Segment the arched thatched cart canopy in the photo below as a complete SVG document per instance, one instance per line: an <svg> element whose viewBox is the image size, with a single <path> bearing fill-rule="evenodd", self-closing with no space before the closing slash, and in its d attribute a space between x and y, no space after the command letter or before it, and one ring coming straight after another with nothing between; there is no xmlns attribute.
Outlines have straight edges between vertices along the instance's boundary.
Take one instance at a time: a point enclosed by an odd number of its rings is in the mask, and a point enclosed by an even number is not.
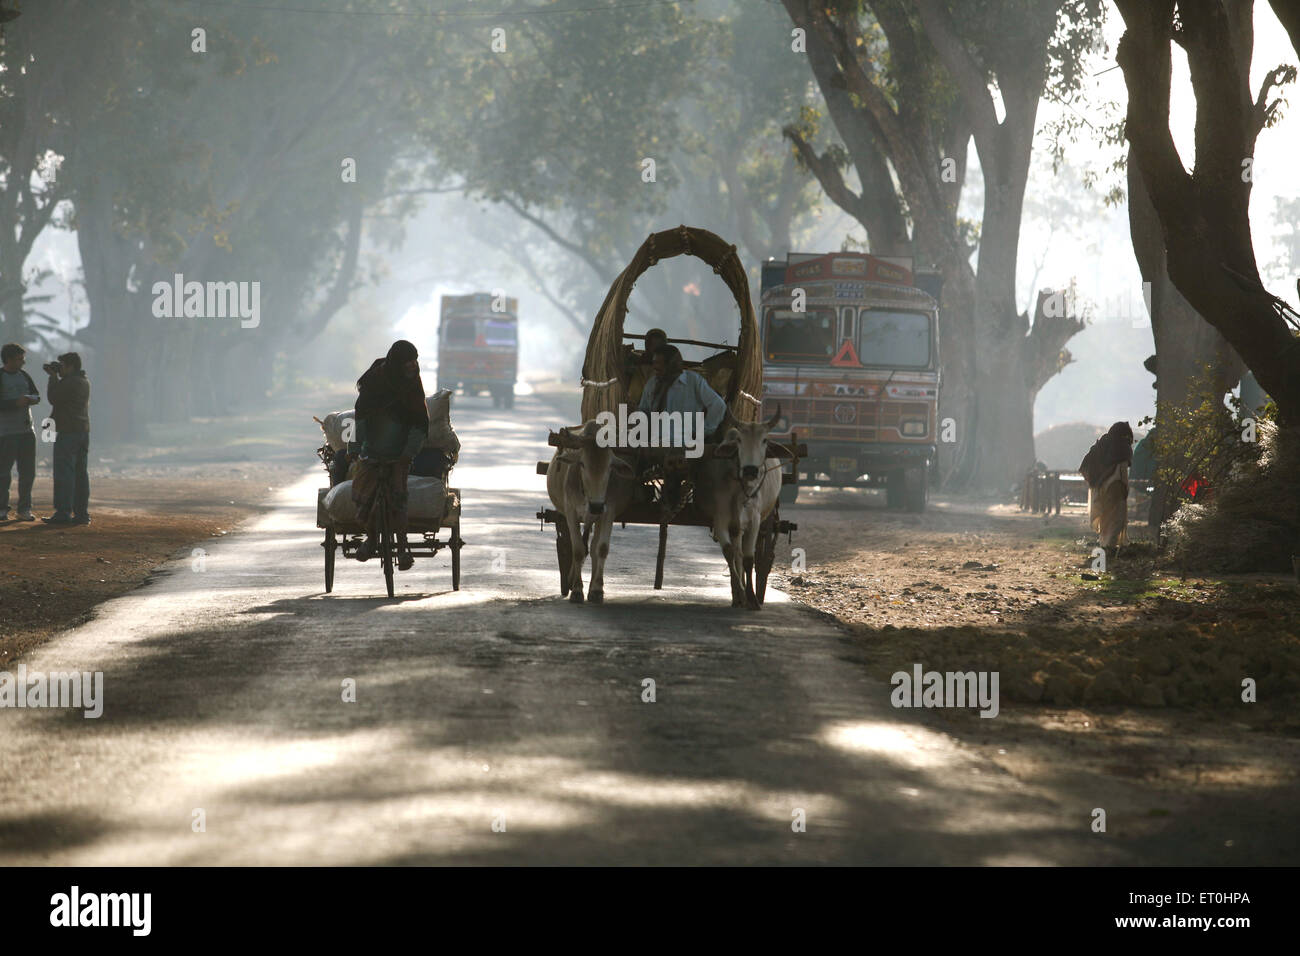
<svg viewBox="0 0 1300 956"><path fill-rule="evenodd" d="M683 226L651 234L610 288L597 315L588 342L583 370L584 385L582 416L585 422L603 411L615 412L620 404L628 401L629 374L623 342L624 319L627 313L627 300L638 277L659 261L685 254L694 256L709 264L730 288L740 312L740 331L734 366L723 395L733 416L740 421L757 420L762 392L762 357L757 323L750 297L748 276L734 246L709 230Z"/></svg>

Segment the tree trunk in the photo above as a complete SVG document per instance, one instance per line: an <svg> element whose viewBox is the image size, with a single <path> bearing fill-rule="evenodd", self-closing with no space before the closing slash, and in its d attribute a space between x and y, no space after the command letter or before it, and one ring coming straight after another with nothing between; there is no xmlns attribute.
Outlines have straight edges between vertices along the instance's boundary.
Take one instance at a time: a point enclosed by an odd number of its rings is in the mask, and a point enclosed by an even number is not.
<svg viewBox="0 0 1300 956"><path fill-rule="evenodd" d="M1267 92L1282 79L1277 70L1269 74L1254 101L1250 89L1249 4L1179 4L1179 43L1186 52L1196 100L1195 162L1189 175L1168 128L1172 66L1171 41L1174 4L1171 0L1116 0L1127 27L1116 53L1130 95L1125 128L1145 190L1160 220L1168 277L1194 310L1223 335L1277 403L1281 420L1290 427L1300 421L1300 341L1289 329L1260 283L1251 237L1249 217L1250 177L1243 172L1254 151L1256 137L1271 115Z"/></svg>
<svg viewBox="0 0 1300 956"><path fill-rule="evenodd" d="M1128 201L1130 229L1135 254L1143 280L1150 284L1150 317L1157 359L1156 428L1166 423L1172 411L1198 405L1206 393L1193 389L1193 381L1200 379L1201 388L1208 388L1215 398L1220 398L1240 381L1244 363L1220 333L1197 313L1169 279L1164 241L1159 220L1138 170L1138 164L1130 149L1128 168ZM1173 503L1159 495L1152 502L1147 523L1157 528L1171 515Z"/></svg>
<svg viewBox="0 0 1300 956"><path fill-rule="evenodd" d="M1013 346L983 356L975 395L975 405L978 418L978 440L974 452L976 457L973 483L976 488L989 493L1007 494L1034 463L1033 422L1033 407L1036 389L1031 389L1020 349Z"/></svg>
<svg viewBox="0 0 1300 956"><path fill-rule="evenodd" d="M125 285L132 253L131 244L113 229L111 187L92 174L76 191L77 236L90 315L85 337L97 354L93 414L96 431L109 442L127 440L135 435L138 428L134 401L136 368L132 358L136 344L130 320L139 306L148 314L149 300L131 294Z"/></svg>
<svg viewBox="0 0 1300 956"><path fill-rule="evenodd" d="M16 256L2 255L0 259L0 339L5 343L22 341L25 337L25 311L23 302L25 289L21 274L22 262Z"/></svg>

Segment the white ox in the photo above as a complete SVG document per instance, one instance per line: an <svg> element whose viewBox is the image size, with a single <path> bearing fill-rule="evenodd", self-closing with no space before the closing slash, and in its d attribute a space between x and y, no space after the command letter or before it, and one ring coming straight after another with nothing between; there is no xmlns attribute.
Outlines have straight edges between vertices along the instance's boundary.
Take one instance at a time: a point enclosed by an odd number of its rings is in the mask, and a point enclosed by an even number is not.
<svg viewBox="0 0 1300 956"><path fill-rule="evenodd" d="M767 422L739 423L728 415L729 428L713 452L713 457L702 463L696 498L697 506L712 519L712 536L719 542L730 573L732 589L732 607L760 608L752 578L759 527L778 502L781 488L781 463L779 459L766 457L767 437L780 417L780 407Z"/></svg>
<svg viewBox="0 0 1300 956"><path fill-rule="evenodd" d="M603 575L614 521L632 499L635 491L635 469L611 449L597 444L598 422L592 420L579 427L559 429L560 444L547 470L547 485L550 498L566 525L569 534L571 565L564 590L574 603L583 603L582 567L588 552L588 539L591 538L591 573L588 599L593 603L603 603ZM595 535L589 535L594 525Z"/></svg>

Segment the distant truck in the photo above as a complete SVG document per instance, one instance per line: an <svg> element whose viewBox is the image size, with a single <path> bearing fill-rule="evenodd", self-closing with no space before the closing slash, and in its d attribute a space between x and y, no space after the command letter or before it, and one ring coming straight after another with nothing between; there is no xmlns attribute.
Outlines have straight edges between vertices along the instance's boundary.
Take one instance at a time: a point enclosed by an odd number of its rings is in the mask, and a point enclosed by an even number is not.
<svg viewBox="0 0 1300 956"><path fill-rule="evenodd" d="M494 407L513 408L518 361L517 299L494 293L479 292L466 295L445 295L441 297L438 348L437 389L462 387L466 396L477 395L485 391L492 395Z"/></svg>
<svg viewBox="0 0 1300 956"><path fill-rule="evenodd" d="M763 263L760 325L764 359L763 417L771 417L779 403L783 415L779 430L795 429L809 456L801 462L809 483L836 486L884 486L888 507L916 512L925 511L936 448L937 410L940 381L938 322L938 276L920 276L921 288L909 257L879 257L861 253L844 252L820 254L789 253L786 259ZM798 495L797 483L782 490L787 502Z"/></svg>

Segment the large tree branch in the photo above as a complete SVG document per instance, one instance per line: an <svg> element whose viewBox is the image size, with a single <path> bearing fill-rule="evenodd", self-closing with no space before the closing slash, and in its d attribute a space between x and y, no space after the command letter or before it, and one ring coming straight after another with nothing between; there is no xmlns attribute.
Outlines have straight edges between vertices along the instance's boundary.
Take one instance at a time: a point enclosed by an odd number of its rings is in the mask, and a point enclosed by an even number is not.
<svg viewBox="0 0 1300 956"><path fill-rule="evenodd" d="M1236 182L1244 199L1251 189L1248 179L1241 176L1243 159L1253 155L1257 132L1249 79L1252 30L1249 16L1253 0L1182 0L1178 7L1191 81L1196 100L1195 163L1192 175L1196 183L1217 184L1230 179Z"/></svg>
<svg viewBox="0 0 1300 956"><path fill-rule="evenodd" d="M794 154L787 154L783 164L776 206L769 217L769 233L774 252L789 251L791 222L794 216L795 205L806 185L806 181L797 175Z"/></svg>
<svg viewBox="0 0 1300 956"><path fill-rule="evenodd" d="M836 131L847 148L861 185L861 198L866 219L847 209L866 229L871 250L882 255L905 255L912 251L907 221L898 196L883 146L886 138L876 119L848 89L848 84L825 38L816 34L807 47L809 61Z"/></svg>
<svg viewBox="0 0 1300 956"><path fill-rule="evenodd" d="M977 139L992 143L998 123L993 99L988 88L988 80L985 72L976 61L958 35L947 10L938 0L914 0L915 6L930 41L942 59L949 74L953 79L961 96Z"/></svg>
<svg viewBox="0 0 1300 956"><path fill-rule="evenodd" d="M533 281L534 286L564 317L583 337L587 336L590 331L589 320L572 306L559 299L550 289L527 253L516 248L510 255Z"/></svg>
<svg viewBox="0 0 1300 956"><path fill-rule="evenodd" d="M1166 228L1191 228L1192 183L1169 130L1170 89L1172 72L1170 45L1174 0L1115 0L1127 27L1119 43L1116 58L1125 78L1129 94L1125 130L1143 175L1143 181L1153 202L1181 222L1166 222Z"/></svg>
<svg viewBox="0 0 1300 956"><path fill-rule="evenodd" d="M916 228L912 238L927 246L927 253L939 259L944 257L955 236L954 230L945 225L950 218L946 212L947 204L940 188L939 156L928 136L928 123L917 129L904 122L877 81L875 71L868 72L860 57L867 44L857 29L853 12L848 13L842 24L832 20L814 0L783 0L794 21L806 29L810 52L816 44L824 45L839 67L834 79L862 103L862 111L872 118L880 135L883 153L888 156L898 177ZM827 84L818 79L825 90Z"/></svg>
<svg viewBox="0 0 1300 956"><path fill-rule="evenodd" d="M1279 21L1288 34L1293 48L1300 54L1300 0L1270 0L1270 5Z"/></svg>
<svg viewBox="0 0 1300 956"><path fill-rule="evenodd" d="M1181 44L1187 53L1197 103L1195 172L1188 176L1168 139L1169 46L1172 36L1173 0L1115 0L1128 26L1117 55L1131 98L1126 130L1147 192L1159 218L1167 256L1167 275L1192 308L1224 336L1276 401L1284 421L1300 421L1300 342L1276 313L1258 281L1248 213L1250 183L1241 174L1241 162L1253 152L1256 110L1248 86L1249 55L1243 38L1247 35L1244 0L1179 0Z"/></svg>
<svg viewBox="0 0 1300 956"><path fill-rule="evenodd" d="M1262 81L1254 106L1254 124L1253 131L1257 139L1258 134L1268 123L1282 102L1280 97L1271 103L1267 102L1268 93L1275 87L1279 88L1286 83L1294 81L1296 77L1295 66L1281 65L1268 73Z"/></svg>
<svg viewBox="0 0 1300 956"><path fill-rule="evenodd" d="M514 199L505 196L500 201L518 215L536 227L555 243L583 261L595 271L602 281L607 280L610 275L616 274L616 270L602 262L583 246L559 234L553 227L538 216L530 212Z"/></svg>
<svg viewBox="0 0 1300 956"><path fill-rule="evenodd" d="M347 232L344 243L344 253L334 282L329 292L313 313L299 324L302 333L299 343L312 340L324 329L332 317L347 301L351 293L359 255L361 237L363 230L363 205L358 201L354 201L348 213Z"/></svg>
<svg viewBox="0 0 1300 956"><path fill-rule="evenodd" d="M863 197L850 189L844 179L837 164L828 153L819 156L813 147L794 126L786 126L782 131L785 138L791 141L800 160L818 181L824 193L838 206L870 230L869 221L871 217Z"/></svg>
<svg viewBox="0 0 1300 956"><path fill-rule="evenodd" d="M763 247L758 238L755 228L756 217L752 203L747 194L747 190L735 165L734 154L728 153L725 159L714 158L713 165L727 189L727 199L740 239L740 243L750 256L760 261L764 258ZM711 177L715 189L717 181Z"/></svg>
<svg viewBox="0 0 1300 956"><path fill-rule="evenodd" d="M1064 347L1069 340L1085 328L1085 322L1076 316L1068 314L1065 305L1067 298L1064 291L1040 290L1037 297L1034 320L1024 340L1027 378L1034 395L1054 376L1073 360L1071 355Z"/></svg>

